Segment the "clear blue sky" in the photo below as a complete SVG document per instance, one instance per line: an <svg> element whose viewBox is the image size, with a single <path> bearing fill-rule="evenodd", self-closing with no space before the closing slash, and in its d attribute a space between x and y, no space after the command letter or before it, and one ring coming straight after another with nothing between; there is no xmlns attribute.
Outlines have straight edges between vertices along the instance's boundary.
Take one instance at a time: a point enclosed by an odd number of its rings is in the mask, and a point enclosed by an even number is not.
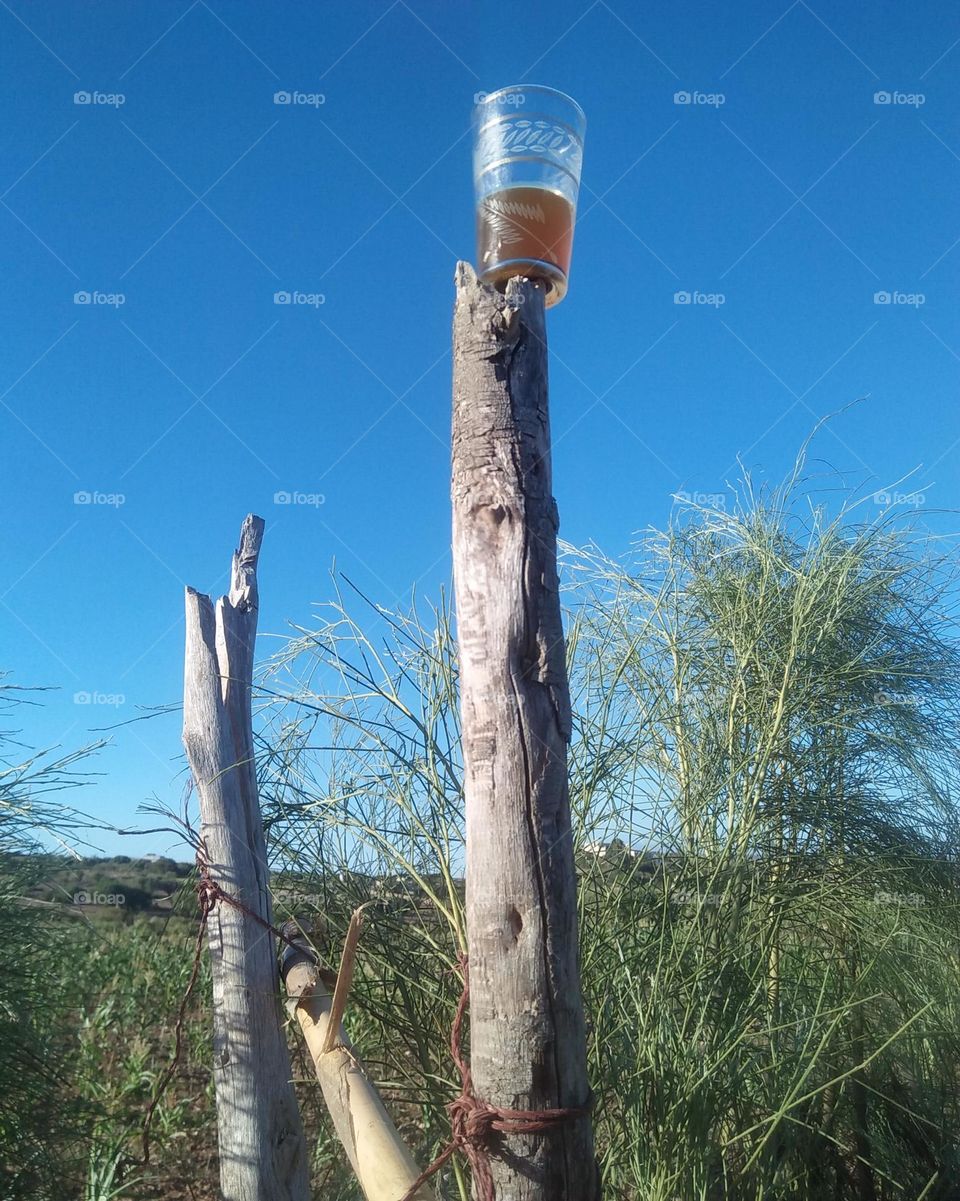
<svg viewBox="0 0 960 1201"><path fill-rule="evenodd" d="M917 466L927 508L957 504L960 286L960 11L950 3L751 2L632 5L620 0L500 6L439 0L332 3L0 1L2 291L2 663L17 683L60 686L20 722L32 744L76 746L98 727L181 697L183 584L222 591L231 547L247 510L266 516L260 631L276 634L330 595L331 560L381 604L436 592L448 579L449 334L454 260L473 257L469 122L474 93L521 81L549 84L576 96L588 115L583 191L569 297L550 317L556 488L565 538L623 551L638 528L666 521L675 491L722 493L738 454L778 479L817 417L870 394L820 438L820 454L879 488ZM96 764L104 777L77 799L102 819L134 824L136 805L154 795L175 804L182 786L178 715L121 728ZM107 850L165 850L171 840L102 838ZM276 306L275 291L323 294L323 305ZM275 505L276 491L323 494L323 505ZM276 91L322 94L324 103L274 104ZM675 293L723 294L724 304L675 304ZM124 503L75 504L75 492L121 495ZM124 303L75 304L76 292L124 296ZM75 693L124 698L120 706L75 704ZM875 292L895 293L905 303L875 304Z"/></svg>

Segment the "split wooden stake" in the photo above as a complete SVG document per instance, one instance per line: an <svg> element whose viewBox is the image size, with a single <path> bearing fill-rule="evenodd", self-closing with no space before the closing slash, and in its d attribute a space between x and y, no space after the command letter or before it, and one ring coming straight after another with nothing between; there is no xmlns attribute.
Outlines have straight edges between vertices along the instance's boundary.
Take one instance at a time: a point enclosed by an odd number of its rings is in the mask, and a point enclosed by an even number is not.
<svg viewBox="0 0 960 1201"><path fill-rule="evenodd" d="M233 557L230 593L216 601L189 588L186 592L186 639L183 740L199 797L202 844L211 879L245 908L217 903L206 921L213 982L214 1062L222 1201L310 1201L308 1158L281 1019L274 940L263 924L272 922L266 854L257 788L251 714L251 695L258 599L256 571L264 524L261 518L251 515L243 523L239 546Z"/></svg>

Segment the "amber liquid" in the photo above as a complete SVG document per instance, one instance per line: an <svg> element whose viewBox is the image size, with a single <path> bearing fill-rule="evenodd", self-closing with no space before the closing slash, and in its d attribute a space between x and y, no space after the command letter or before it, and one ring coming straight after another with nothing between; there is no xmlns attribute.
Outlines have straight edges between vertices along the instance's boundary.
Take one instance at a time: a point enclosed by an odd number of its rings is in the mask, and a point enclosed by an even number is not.
<svg viewBox="0 0 960 1201"><path fill-rule="evenodd" d="M485 282L497 285L516 275L545 279L549 287L547 305L556 304L566 292L573 240L574 208L566 198L555 192L536 187L511 187L489 194L479 204L477 214L478 263L481 277Z"/></svg>

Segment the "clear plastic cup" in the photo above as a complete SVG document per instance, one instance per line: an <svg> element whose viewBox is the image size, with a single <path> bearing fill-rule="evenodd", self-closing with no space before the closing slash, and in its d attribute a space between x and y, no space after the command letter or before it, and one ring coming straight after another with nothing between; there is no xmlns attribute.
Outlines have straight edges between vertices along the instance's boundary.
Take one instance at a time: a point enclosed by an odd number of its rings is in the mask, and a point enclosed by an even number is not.
<svg viewBox="0 0 960 1201"><path fill-rule="evenodd" d="M584 113L574 99L553 89L536 85L518 85L478 96L474 111L474 177L476 205L478 271L482 281L502 287L512 275L540 279L545 285L547 307L560 303L567 291L586 122Z"/></svg>

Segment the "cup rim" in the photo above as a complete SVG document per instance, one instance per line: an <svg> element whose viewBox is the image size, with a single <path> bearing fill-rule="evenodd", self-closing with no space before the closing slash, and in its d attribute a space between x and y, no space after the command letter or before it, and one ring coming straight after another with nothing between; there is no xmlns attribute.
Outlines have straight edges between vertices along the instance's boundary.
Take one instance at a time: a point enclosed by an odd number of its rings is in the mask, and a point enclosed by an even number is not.
<svg viewBox="0 0 960 1201"><path fill-rule="evenodd" d="M482 101L478 101L476 105L478 109L488 104L503 94L516 91L534 91L549 94L561 98L569 103L577 112L585 127L587 120L585 112L578 102L569 94L547 85L529 84L522 83L503 87L492 92L485 94Z"/></svg>

